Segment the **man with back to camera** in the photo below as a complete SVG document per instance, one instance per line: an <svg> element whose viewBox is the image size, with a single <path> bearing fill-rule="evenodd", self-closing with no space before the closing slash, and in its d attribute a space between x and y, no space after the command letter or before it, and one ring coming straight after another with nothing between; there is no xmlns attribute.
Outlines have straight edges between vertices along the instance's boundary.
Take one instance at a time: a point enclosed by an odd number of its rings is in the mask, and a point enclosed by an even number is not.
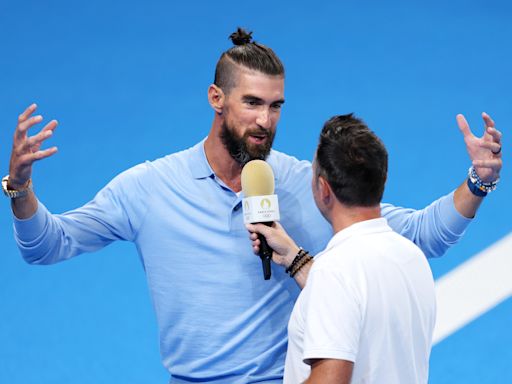
<svg viewBox="0 0 512 384"><path fill-rule="evenodd" d="M334 235L323 252L316 256L306 284L295 304L288 326L289 338L284 377L285 384L306 383L310 384L381 383L406 384L427 383L429 359L435 319L435 294L433 277L424 254L415 244L393 231L381 215L380 205L387 176L388 152L375 134L359 119L350 114L332 117L322 129L313 167L312 191L317 207L332 227ZM300 250L279 225L272 228L257 224L247 226L250 230L262 233L279 257L294 257ZM259 241L253 231L251 238L258 249ZM301 261L296 261L298 267L290 269L292 274L298 269Z"/></svg>
<svg viewBox="0 0 512 384"><path fill-rule="evenodd" d="M300 288L281 268L274 268L270 281L263 281L260 261L253 257L242 218L240 173L244 164L251 159L266 159L274 171L282 221L293 238L313 253L320 251L331 236L331 228L316 209L310 189L311 164L271 149L284 98L284 66L270 48L254 42L249 34L240 29L231 36L235 46L222 54L216 66L215 81L208 89L208 100L214 111L213 123L207 138L189 149L138 165L118 175L86 205L60 215L52 215L36 197L31 187L32 163L57 153L55 147L41 150L42 143L53 134L58 122L52 120L36 135L29 137L26 132L43 118L33 115L37 106L33 105L20 115L15 133L10 165L10 175L2 184L12 200L16 241L25 260L34 264L50 264L101 248L116 240L134 241L143 263L158 323L162 361L171 376L171 383L198 382L231 383L279 383L282 379L287 340L286 325ZM465 181L457 190L419 211L382 204L382 213L393 229L416 242L429 258L439 256L462 235L482 200L469 191ZM467 125L467 147L479 175L486 183L495 180L501 168L500 155L491 155L499 146L499 134L490 118L484 115L487 131L482 139L472 136ZM299 285L302 272L307 272L310 262L295 277Z"/></svg>

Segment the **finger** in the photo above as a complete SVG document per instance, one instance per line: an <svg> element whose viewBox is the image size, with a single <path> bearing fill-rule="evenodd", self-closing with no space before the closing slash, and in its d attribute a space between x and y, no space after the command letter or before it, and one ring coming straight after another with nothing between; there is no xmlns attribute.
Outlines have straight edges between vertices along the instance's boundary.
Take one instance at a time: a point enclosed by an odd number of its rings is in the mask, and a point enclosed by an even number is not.
<svg viewBox="0 0 512 384"><path fill-rule="evenodd" d="M14 165L14 169L19 169L27 166L31 166L35 162L49 157L53 155L58 152L58 147L53 147L45 150L39 151L21 156L16 159L16 165L11 164L10 174L13 174L12 170Z"/></svg>
<svg viewBox="0 0 512 384"><path fill-rule="evenodd" d="M53 132L52 130L45 130L47 131L42 131L37 134L33 136L28 138L25 142L25 148L28 149L33 149L34 152L34 146L40 146L44 140L45 140L52 136Z"/></svg>
<svg viewBox="0 0 512 384"><path fill-rule="evenodd" d="M254 232L250 232L249 237L251 241L255 241L258 237L258 234Z"/></svg>
<svg viewBox="0 0 512 384"><path fill-rule="evenodd" d="M58 121L56 120L52 120L48 123L47 123L41 131L41 132L50 130L53 131L57 128L58 124Z"/></svg>
<svg viewBox="0 0 512 384"><path fill-rule="evenodd" d="M497 157L493 159L481 160L475 160L471 163L474 167L485 168L489 168L495 170L501 170L502 164L502 159L500 158L501 152Z"/></svg>
<svg viewBox="0 0 512 384"><path fill-rule="evenodd" d="M22 139L26 136L28 129L32 127L34 125L42 121L43 117L40 115L36 116L34 116L26 120L18 125L16 131L15 135L15 139Z"/></svg>
<svg viewBox="0 0 512 384"><path fill-rule="evenodd" d="M472 133L468 124L465 118L462 114L458 114L456 117L457 123L460 130L464 136L465 138L469 136L472 136Z"/></svg>
<svg viewBox="0 0 512 384"><path fill-rule="evenodd" d="M493 139L496 143L500 143L502 135L502 134L500 131L493 127L488 127L487 126L486 131Z"/></svg>
<svg viewBox="0 0 512 384"><path fill-rule="evenodd" d="M52 136L54 131L59 123L55 120L53 120L45 126L39 133L38 135L45 135L41 141L34 140L34 142L29 144L28 148L29 148L31 152L34 152L39 151L43 141ZM30 137L29 140L31 139Z"/></svg>
<svg viewBox="0 0 512 384"><path fill-rule="evenodd" d="M58 150L58 148L56 147L52 147L45 150L41 150L33 153L32 155L33 161L38 161L49 157L55 154Z"/></svg>
<svg viewBox="0 0 512 384"><path fill-rule="evenodd" d="M246 227L249 231L261 234L265 237L269 236L273 230L274 229L263 224L257 223L253 224L247 224Z"/></svg>
<svg viewBox="0 0 512 384"><path fill-rule="evenodd" d="M495 122L493 120L487 113L483 112L482 113L482 117L484 121L486 127L495 127Z"/></svg>
<svg viewBox="0 0 512 384"><path fill-rule="evenodd" d="M257 256L259 253L259 246L257 246L253 245L253 251Z"/></svg>
<svg viewBox="0 0 512 384"><path fill-rule="evenodd" d="M500 144L493 141L482 141L478 143L479 147L487 149L491 151L494 155L498 155L501 151L501 146Z"/></svg>
<svg viewBox="0 0 512 384"><path fill-rule="evenodd" d="M37 109L37 105L34 103L27 107L26 109L23 113L18 116L18 123L22 123L24 121Z"/></svg>
<svg viewBox="0 0 512 384"><path fill-rule="evenodd" d="M25 146L32 147L35 145L40 144L45 140L49 138L53 133L53 131L51 130L45 130L47 131L42 131L40 132L36 135L29 137L25 142Z"/></svg>

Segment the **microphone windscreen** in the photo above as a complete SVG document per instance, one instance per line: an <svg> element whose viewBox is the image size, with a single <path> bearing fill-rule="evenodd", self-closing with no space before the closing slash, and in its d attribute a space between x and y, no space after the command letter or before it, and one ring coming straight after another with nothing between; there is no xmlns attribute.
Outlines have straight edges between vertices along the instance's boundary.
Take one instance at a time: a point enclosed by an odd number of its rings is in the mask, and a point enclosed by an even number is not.
<svg viewBox="0 0 512 384"><path fill-rule="evenodd" d="M274 194L274 175L272 169L269 164L262 160L252 160L247 163L242 170L241 175L241 181L243 193L246 197L270 195Z"/></svg>

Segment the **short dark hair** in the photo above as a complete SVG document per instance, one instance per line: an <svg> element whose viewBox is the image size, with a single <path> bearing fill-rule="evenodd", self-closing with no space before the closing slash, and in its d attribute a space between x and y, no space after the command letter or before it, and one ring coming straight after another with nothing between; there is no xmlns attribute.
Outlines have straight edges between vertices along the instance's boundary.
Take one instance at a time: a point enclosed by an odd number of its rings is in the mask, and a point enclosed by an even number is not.
<svg viewBox="0 0 512 384"><path fill-rule="evenodd" d="M284 66L272 49L252 40L252 32L248 32L239 27L236 32L232 33L229 37L235 45L223 53L219 59L216 66L214 84L221 88L227 95L236 84L236 76L234 75L238 65L261 72L268 75L279 75L284 76Z"/></svg>
<svg viewBox="0 0 512 384"><path fill-rule="evenodd" d="M322 130L316 154L316 173L315 177L322 176L327 180L339 202L349 206L358 206L369 207L378 205L381 201L387 176L388 156L385 146L382 142L367 126L363 121L352 114L335 116L327 121Z"/></svg>

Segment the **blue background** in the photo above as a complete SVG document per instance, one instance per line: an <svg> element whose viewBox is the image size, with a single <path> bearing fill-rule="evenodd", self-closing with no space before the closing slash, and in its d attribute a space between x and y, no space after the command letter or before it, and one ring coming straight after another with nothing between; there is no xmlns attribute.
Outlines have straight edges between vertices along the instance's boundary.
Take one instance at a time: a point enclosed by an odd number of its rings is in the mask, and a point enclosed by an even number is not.
<svg viewBox="0 0 512 384"><path fill-rule="evenodd" d="M464 113L475 133L482 134L481 111L489 112L503 132L504 167L500 188L487 199L463 240L440 259L430 262L437 278L511 232L510 179L511 76L512 5L505 1L408 2L404 1L227 2L117 1L0 1L0 166L6 175L17 114L34 101L45 118L61 122L49 144L59 146L59 153L35 166L33 178L38 196L52 212L62 212L87 202L112 177L132 165L191 146L208 134L213 115L205 97L218 56L231 45L227 37L239 25L253 30L255 39L273 48L286 65L286 100L274 147L303 159L311 159L322 123L333 114L356 112L384 139L390 153L390 172L385 201L418 209L458 186L465 178L469 162L462 136L455 123L455 114ZM159 360L157 327L140 262L132 244L116 243L101 251L49 267L28 266L21 260L13 239L8 198L0 200L0 383L167 383L167 375ZM430 383L485 383L512 382L511 326L512 302L510 298L433 348Z"/></svg>

